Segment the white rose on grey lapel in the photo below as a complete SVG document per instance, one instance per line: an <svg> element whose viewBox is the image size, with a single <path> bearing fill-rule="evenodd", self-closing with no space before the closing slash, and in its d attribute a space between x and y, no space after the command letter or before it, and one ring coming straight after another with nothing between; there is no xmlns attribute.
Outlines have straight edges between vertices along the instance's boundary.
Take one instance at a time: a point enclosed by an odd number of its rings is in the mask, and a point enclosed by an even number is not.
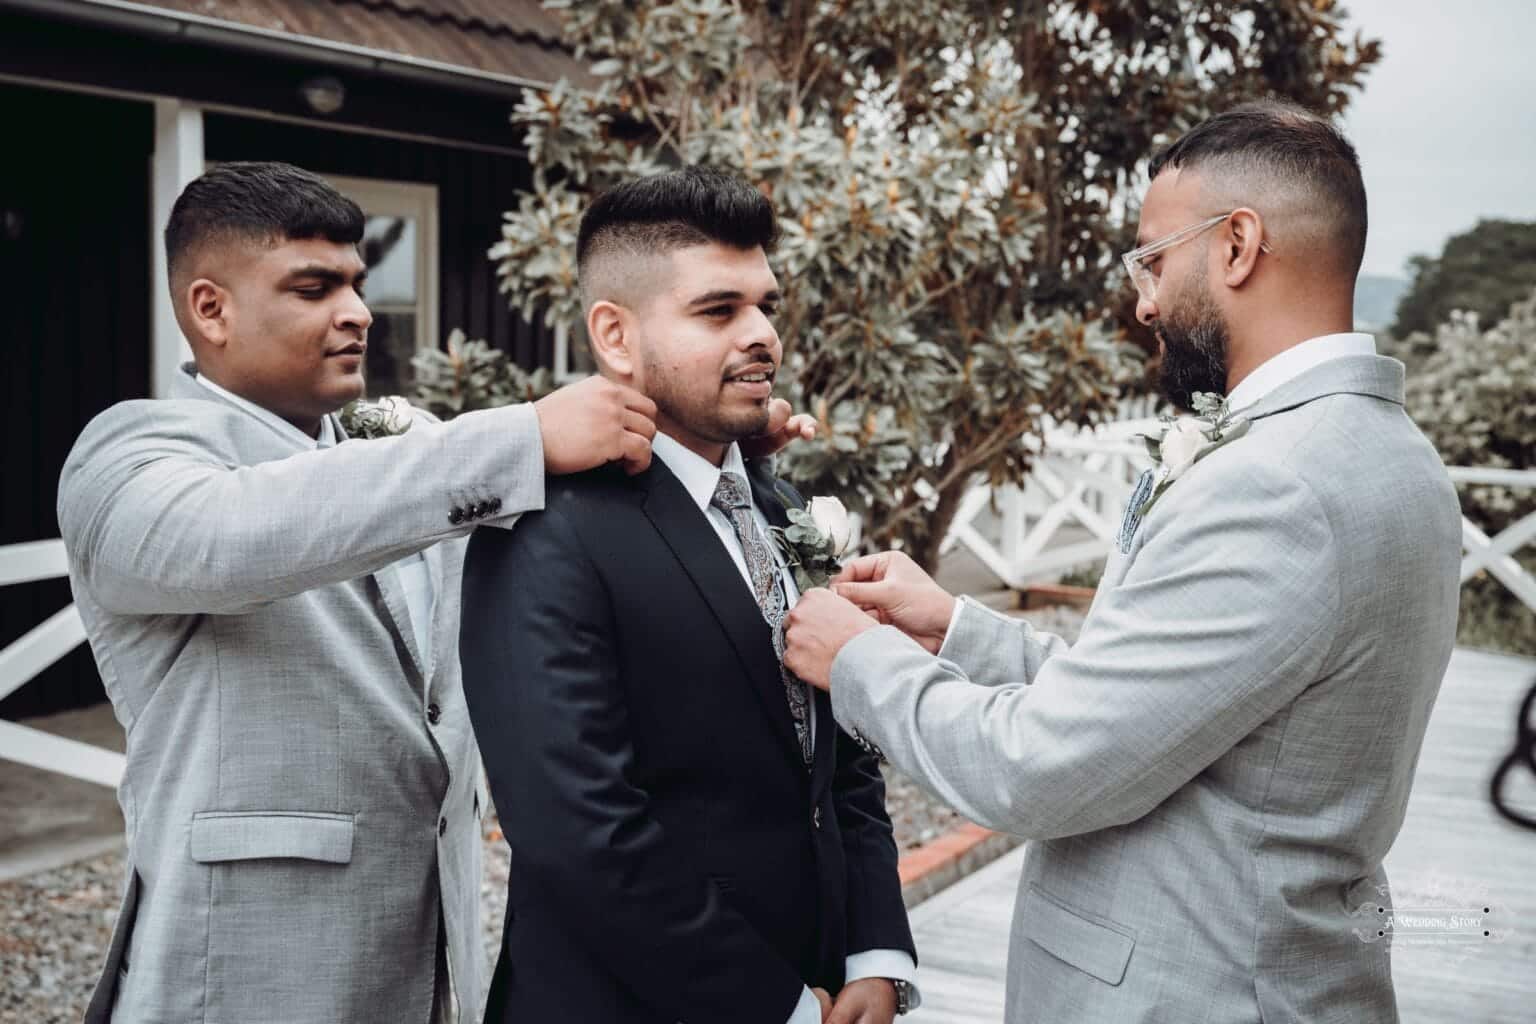
<svg viewBox="0 0 1536 1024"><path fill-rule="evenodd" d="M849 513L838 498L826 496L817 496L810 499L808 509L815 524L822 534L832 540L832 557L839 557L846 551L851 540L852 528Z"/></svg>
<svg viewBox="0 0 1536 1024"><path fill-rule="evenodd" d="M1176 421L1161 440L1161 460L1164 471L1163 479L1168 482L1175 480L1194 463L1199 453L1210 441L1201 422L1193 418L1183 418Z"/></svg>
<svg viewBox="0 0 1536 1024"><path fill-rule="evenodd" d="M1130 541L1142 517L1146 516L1159 497L1193 464L1217 449L1246 435L1251 421L1232 416L1222 395L1201 392L1192 396L1196 415L1176 419L1168 416L1160 417L1164 430L1156 437L1141 434L1154 465L1133 492L1120 537L1122 552L1128 553Z"/></svg>
<svg viewBox="0 0 1536 1024"><path fill-rule="evenodd" d="M377 403L387 429L392 434L405 433L415 420L410 403L402 395L381 396Z"/></svg>
<svg viewBox="0 0 1536 1024"><path fill-rule="evenodd" d="M349 439L370 439L394 436L405 433L414 422L414 415L410 403L403 396L385 396L373 401L359 400L348 404L337 413L343 429Z"/></svg>

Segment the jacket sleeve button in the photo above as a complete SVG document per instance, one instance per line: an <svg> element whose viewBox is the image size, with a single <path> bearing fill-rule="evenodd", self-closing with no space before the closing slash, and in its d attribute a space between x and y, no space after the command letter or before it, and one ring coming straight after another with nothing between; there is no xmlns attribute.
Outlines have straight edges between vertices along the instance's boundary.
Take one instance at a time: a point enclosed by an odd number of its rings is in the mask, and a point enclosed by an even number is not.
<svg viewBox="0 0 1536 1024"><path fill-rule="evenodd" d="M448 521L453 525L459 525L464 522L466 515L464 509L455 506L450 512L448 516Z"/></svg>

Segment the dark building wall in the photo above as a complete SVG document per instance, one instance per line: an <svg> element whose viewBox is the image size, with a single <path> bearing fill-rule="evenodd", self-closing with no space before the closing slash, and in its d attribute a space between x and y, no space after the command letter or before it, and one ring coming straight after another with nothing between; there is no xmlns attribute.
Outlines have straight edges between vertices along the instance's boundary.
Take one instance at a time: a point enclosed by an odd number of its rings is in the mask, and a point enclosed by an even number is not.
<svg viewBox="0 0 1536 1024"><path fill-rule="evenodd" d="M0 120L10 144L0 164L0 374L0 454L0 545L59 537L55 507L58 476L69 449L85 422L116 401L148 395L151 298L149 217L153 111L149 104L0 84ZM13 718L92 703L104 696L89 653L84 646L0 703L0 717ZM0 648L5 646L72 601L66 580L50 580L0 588Z"/></svg>
<svg viewBox="0 0 1536 1024"><path fill-rule="evenodd" d="M530 187L531 173L527 161L520 157L209 112L205 117L205 148L208 161L283 160L320 173L437 185L439 200L439 339L445 339L453 328L462 328L470 338L487 339L525 367L550 366L553 356L553 335L541 325L531 325L509 307L496 287L495 269L486 252L498 239L502 212L515 205L517 191Z"/></svg>
<svg viewBox="0 0 1536 1024"><path fill-rule="evenodd" d="M153 109L151 104L0 83L0 117L12 146L0 167L0 341L4 347L3 499L0 503L0 544L59 537L55 508L58 475L71 444L91 416L117 401L149 395L152 294L150 222ZM519 156L209 111L204 117L207 160L285 160L325 174L435 184L439 195L439 339L458 327L503 349L523 366L549 365L553 357L552 333L507 309L486 252L499 236L500 216L530 179L526 162ZM84 646L0 703L0 718L13 719L92 704L105 697L90 654ZM0 648L71 602L65 580L0 587Z"/></svg>

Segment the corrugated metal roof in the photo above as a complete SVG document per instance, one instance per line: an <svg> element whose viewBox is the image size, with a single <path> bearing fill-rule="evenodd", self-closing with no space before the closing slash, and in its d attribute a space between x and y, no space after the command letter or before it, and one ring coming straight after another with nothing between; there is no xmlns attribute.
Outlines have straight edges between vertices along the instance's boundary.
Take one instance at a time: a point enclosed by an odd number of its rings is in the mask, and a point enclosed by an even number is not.
<svg viewBox="0 0 1536 1024"><path fill-rule="evenodd" d="M535 0L136 0L155 7L298 36L351 45L469 69L550 84L563 77L576 81L587 81L586 69L561 45L559 21Z"/></svg>
<svg viewBox="0 0 1536 1024"><path fill-rule="evenodd" d="M406 0L330 0L334 3L355 5L376 10L386 9L401 14L431 20L450 22L461 29L491 33L502 32L518 36L529 36L556 47L561 44L561 29L557 15L543 8L537 0Z"/></svg>

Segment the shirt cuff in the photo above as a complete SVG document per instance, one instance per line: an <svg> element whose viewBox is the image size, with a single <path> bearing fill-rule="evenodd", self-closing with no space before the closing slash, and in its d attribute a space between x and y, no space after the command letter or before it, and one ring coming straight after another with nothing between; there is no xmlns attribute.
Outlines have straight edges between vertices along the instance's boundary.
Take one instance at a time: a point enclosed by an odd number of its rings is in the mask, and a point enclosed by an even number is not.
<svg viewBox="0 0 1536 1024"><path fill-rule="evenodd" d="M787 1024L821 1024L822 1018L820 1005L817 999L809 987L805 987L797 1004Z"/></svg>
<svg viewBox="0 0 1536 1024"><path fill-rule="evenodd" d="M916 984L917 974L916 964L911 955L902 950L874 949L847 956L845 963L845 981L849 983L867 978L882 978L905 981L909 987L909 1008L914 1009L921 1005L921 998Z"/></svg>
<svg viewBox="0 0 1536 1024"><path fill-rule="evenodd" d="M945 651L949 646L950 642L963 611L965 599L964 597L957 597L954 602L951 618L938 654L941 659L946 657Z"/></svg>

